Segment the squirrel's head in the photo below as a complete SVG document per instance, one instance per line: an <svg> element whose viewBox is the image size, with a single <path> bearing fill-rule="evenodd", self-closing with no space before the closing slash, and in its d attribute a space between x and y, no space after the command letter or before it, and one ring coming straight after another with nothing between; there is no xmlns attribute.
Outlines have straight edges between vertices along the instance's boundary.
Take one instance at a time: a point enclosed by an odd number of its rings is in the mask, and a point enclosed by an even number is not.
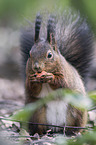
<svg viewBox="0 0 96 145"><path fill-rule="evenodd" d="M43 71L52 72L56 68L58 56L59 50L58 51L56 43L55 38L55 26L56 28L55 18L52 16L51 15L48 21L47 30L47 39L45 40L39 38L39 34L41 23L41 17L39 14L36 18L35 27L35 42L30 51L30 56L29 61L31 66L30 66L33 72L37 72L39 73Z"/></svg>

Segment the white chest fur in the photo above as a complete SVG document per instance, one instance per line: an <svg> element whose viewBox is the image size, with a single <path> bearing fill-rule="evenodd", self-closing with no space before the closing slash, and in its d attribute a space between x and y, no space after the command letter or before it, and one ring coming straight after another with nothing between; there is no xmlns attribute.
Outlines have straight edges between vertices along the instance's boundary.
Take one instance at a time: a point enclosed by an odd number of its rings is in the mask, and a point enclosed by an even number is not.
<svg viewBox="0 0 96 145"><path fill-rule="evenodd" d="M42 85L42 89L39 95L38 96L39 98L43 98L49 94L49 93L53 91L49 85L50 84L45 83L43 84Z"/></svg>
<svg viewBox="0 0 96 145"><path fill-rule="evenodd" d="M66 125L66 120L67 106L68 104L61 100L54 100L56 101L52 101L47 104L46 111L46 116L47 122L48 124L57 125ZM53 91L49 85L50 84L45 83L47 84L43 84L42 87L42 89L38 97L42 98L46 96L51 92Z"/></svg>
<svg viewBox="0 0 96 145"><path fill-rule="evenodd" d="M67 111L67 106L68 104L61 100L57 100L59 101L53 101L47 104L46 117L49 124L56 125L66 125L66 117L67 113L66 115Z"/></svg>

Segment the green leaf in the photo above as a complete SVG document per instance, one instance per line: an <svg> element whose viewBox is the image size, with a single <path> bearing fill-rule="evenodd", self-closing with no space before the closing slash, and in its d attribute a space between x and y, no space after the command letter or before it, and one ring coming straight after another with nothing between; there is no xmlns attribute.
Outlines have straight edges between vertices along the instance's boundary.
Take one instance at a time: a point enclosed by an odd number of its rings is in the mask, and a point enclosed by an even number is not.
<svg viewBox="0 0 96 145"><path fill-rule="evenodd" d="M96 103L96 91L92 91L88 93L89 97Z"/></svg>
<svg viewBox="0 0 96 145"><path fill-rule="evenodd" d="M77 137L75 141L73 140L68 140L68 145L85 145L83 144L90 145L96 145L96 132L94 131L90 132L89 132L81 136Z"/></svg>

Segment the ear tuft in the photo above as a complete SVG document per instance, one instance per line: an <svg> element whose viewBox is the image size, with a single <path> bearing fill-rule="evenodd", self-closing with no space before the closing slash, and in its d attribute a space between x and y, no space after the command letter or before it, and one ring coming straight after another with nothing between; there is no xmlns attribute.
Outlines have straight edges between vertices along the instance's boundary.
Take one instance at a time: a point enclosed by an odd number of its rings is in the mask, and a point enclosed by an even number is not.
<svg viewBox="0 0 96 145"><path fill-rule="evenodd" d="M35 26L35 42L39 39L39 35L41 24L42 18L40 14L39 13L36 17Z"/></svg>
<svg viewBox="0 0 96 145"><path fill-rule="evenodd" d="M47 41L53 45L55 44L55 33L56 25L56 21L55 16L52 16L52 14L49 18L47 28Z"/></svg>

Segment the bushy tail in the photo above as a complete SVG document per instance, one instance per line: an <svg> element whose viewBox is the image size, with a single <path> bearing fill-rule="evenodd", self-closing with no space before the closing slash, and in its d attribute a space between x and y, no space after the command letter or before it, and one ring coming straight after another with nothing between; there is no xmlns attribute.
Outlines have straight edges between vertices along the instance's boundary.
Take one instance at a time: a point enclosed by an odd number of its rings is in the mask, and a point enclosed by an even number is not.
<svg viewBox="0 0 96 145"><path fill-rule="evenodd" d="M57 22L58 31L56 35L57 39L57 43L62 55L63 55L70 64L76 68L84 81L85 81L88 75L89 75L91 63L92 62L93 48L93 35L88 25L85 20L86 19L82 19L78 13L78 16L74 15L66 16L63 18L61 17L59 21L59 25Z"/></svg>

